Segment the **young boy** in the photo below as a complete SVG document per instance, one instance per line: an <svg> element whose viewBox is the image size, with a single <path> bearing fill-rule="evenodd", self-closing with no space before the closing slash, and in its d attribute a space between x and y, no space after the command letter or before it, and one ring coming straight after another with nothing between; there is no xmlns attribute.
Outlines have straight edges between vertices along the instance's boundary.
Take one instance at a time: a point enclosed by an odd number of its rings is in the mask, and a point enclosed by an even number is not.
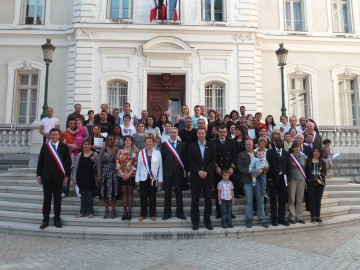
<svg viewBox="0 0 360 270"><path fill-rule="evenodd" d="M229 170L225 169L223 169L221 174L222 178L217 187L218 191L218 202L221 206L222 226L224 229L229 228L233 228L231 216L232 212L232 205L234 205L234 187L232 183L229 179L230 175Z"/></svg>
<svg viewBox="0 0 360 270"><path fill-rule="evenodd" d="M259 149L256 153L256 158L250 163L249 167L249 171L252 175L252 183L255 188L256 183L256 179L260 179L260 186L262 195L266 198L268 197L267 193L266 192L266 178L264 173L259 174L258 176L258 172L261 168L261 170L267 169L268 165L268 163L265 157L264 156L264 150Z"/></svg>
<svg viewBox="0 0 360 270"><path fill-rule="evenodd" d="M323 141L323 145L324 145L322 149L322 158L325 162L327 166L327 173L333 174L332 170L333 164L332 160L333 154L330 150L331 141L330 139L326 139L324 140Z"/></svg>

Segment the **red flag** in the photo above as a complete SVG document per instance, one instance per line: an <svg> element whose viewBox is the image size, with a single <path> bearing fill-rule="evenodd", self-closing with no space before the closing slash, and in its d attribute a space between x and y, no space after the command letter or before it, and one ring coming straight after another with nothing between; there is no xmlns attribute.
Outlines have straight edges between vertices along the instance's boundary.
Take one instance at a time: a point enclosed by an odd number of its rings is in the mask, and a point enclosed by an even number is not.
<svg viewBox="0 0 360 270"><path fill-rule="evenodd" d="M173 17L174 22L176 22L178 19L179 1L180 0L175 0L174 6Z"/></svg>
<svg viewBox="0 0 360 270"><path fill-rule="evenodd" d="M157 7L156 0L152 0L153 4L153 7L150 12L150 22L152 22L156 17L157 11Z"/></svg>
<svg viewBox="0 0 360 270"><path fill-rule="evenodd" d="M165 3L163 3L162 8L162 12L161 21L164 21L166 18L166 7Z"/></svg>

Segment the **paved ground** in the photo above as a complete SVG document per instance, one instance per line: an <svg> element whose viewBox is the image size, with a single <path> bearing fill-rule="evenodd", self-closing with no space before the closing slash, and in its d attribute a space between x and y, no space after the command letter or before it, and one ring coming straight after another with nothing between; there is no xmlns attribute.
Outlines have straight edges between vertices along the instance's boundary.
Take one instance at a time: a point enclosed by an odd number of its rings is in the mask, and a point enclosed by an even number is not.
<svg viewBox="0 0 360 270"><path fill-rule="evenodd" d="M123 241L60 239L25 236L17 236L0 234L0 269L94 269L98 270L117 269L167 269L171 270L190 269L277 269L289 269L293 270L322 269L360 269L360 223L343 227L319 231L319 230L289 234L244 237L237 239L219 239L164 241L155 240L143 241Z"/></svg>

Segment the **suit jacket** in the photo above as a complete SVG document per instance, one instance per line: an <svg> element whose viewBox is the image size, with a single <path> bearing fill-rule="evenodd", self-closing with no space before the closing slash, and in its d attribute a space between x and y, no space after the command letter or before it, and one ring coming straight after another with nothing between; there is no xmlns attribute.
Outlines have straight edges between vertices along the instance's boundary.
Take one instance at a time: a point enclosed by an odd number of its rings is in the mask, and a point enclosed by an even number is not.
<svg viewBox="0 0 360 270"><path fill-rule="evenodd" d="M214 170L216 159L216 148L214 144L208 141L206 141L206 143L204 155L204 160L202 160L202 158L200 148L198 141L194 142L194 143L190 144L188 153L189 163L189 168L191 175L191 177L199 177L197 173L201 170L206 171L208 175L209 176L206 177L213 181L214 175Z"/></svg>
<svg viewBox="0 0 360 270"><path fill-rule="evenodd" d="M308 146L304 144L301 146L301 150L303 154L304 153L306 155L307 159L311 159L312 155L312 151L311 147Z"/></svg>
<svg viewBox="0 0 360 270"><path fill-rule="evenodd" d="M237 169L240 174L240 181L243 183L251 183L252 181L252 177L250 173L249 175L249 166L251 162L251 158L249 154L245 151L244 151L240 153L239 152L237 159Z"/></svg>
<svg viewBox="0 0 360 270"><path fill-rule="evenodd" d="M222 144L220 138L216 138L211 140L211 141L216 147L216 162L215 166L217 166L221 168L222 169L229 169L231 166L234 170L235 169L236 159L236 146L234 140L230 138L225 138L225 140L224 144Z"/></svg>
<svg viewBox="0 0 360 270"><path fill-rule="evenodd" d="M315 132L314 135L313 146L315 146L321 149L323 145L322 142L322 137L319 133Z"/></svg>
<svg viewBox="0 0 360 270"><path fill-rule="evenodd" d="M41 177L42 181L49 181L51 178L56 181L63 181L64 177L55 160L51 154L46 144L43 144L40 153L37 166L37 176ZM70 178L71 172L71 165L72 163L70 155L68 146L66 144L59 142L57 150L63 163L64 168L66 176Z"/></svg>
<svg viewBox="0 0 360 270"><path fill-rule="evenodd" d="M273 148L267 151L267 153L266 158L269 164L269 169L267 173L267 179L272 179L275 184L279 179L279 174L280 170L283 174L286 174L288 179L289 179L289 173L288 175L289 169L289 153L282 149L282 154L280 159L279 159L276 148Z"/></svg>
<svg viewBox="0 0 360 270"><path fill-rule="evenodd" d="M172 153L171 153L166 144L166 142L165 142L161 144L161 151L163 166L163 176L166 177L170 177L174 175L179 176L180 174L183 178L184 176L184 171ZM176 149L182 162L184 166L184 168L186 172L188 168L187 153L187 147L185 143L177 140L176 147Z"/></svg>

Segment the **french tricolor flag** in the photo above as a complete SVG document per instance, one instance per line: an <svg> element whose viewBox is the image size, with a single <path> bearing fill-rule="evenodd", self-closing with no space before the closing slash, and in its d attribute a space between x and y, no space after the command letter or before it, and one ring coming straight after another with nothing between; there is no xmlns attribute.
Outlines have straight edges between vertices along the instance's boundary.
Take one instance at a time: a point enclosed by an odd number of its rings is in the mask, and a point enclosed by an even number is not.
<svg viewBox="0 0 360 270"><path fill-rule="evenodd" d="M153 7L150 12L150 22L152 22L156 17L158 6L156 2L156 0L151 0L152 4L152 8Z"/></svg>
<svg viewBox="0 0 360 270"><path fill-rule="evenodd" d="M163 0L162 10L161 15L162 15L161 17L161 21L164 21L166 18L166 13L167 9L166 11L167 4L167 0L166 1L166 6L165 4L165 0Z"/></svg>
<svg viewBox="0 0 360 270"><path fill-rule="evenodd" d="M178 13L179 15L179 4L180 0L175 0L174 5L173 16L172 16L175 23L178 19L179 17Z"/></svg>

